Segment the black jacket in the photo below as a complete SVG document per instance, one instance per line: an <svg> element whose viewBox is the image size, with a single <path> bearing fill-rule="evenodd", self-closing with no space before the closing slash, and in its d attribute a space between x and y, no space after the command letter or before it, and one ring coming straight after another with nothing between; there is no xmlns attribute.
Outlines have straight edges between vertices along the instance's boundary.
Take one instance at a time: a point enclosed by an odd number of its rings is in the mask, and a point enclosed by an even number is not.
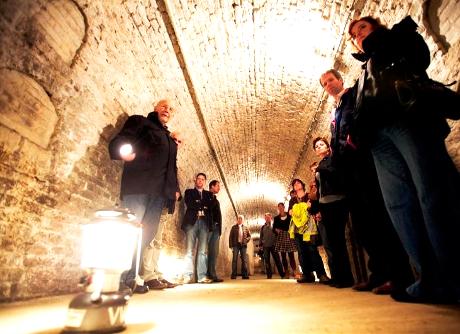
<svg viewBox="0 0 460 334"><path fill-rule="evenodd" d="M176 159L177 157L177 145L171 137L167 128L162 125L157 116L157 112L152 112L146 117L139 115L133 115L128 118L120 132L113 138L109 144L109 152L111 159L121 160L119 150L122 145L127 143L131 144L136 155L135 159L130 162L124 162L123 172L121 182L121 196L129 194L149 194L155 196L163 196L167 201L167 206L171 214L174 210L176 197L176 192L180 192L178 184Z"/></svg>
<svg viewBox="0 0 460 334"><path fill-rule="evenodd" d="M354 126L353 114L355 105L356 84L354 87L350 88L343 94L335 111L334 119L331 125L331 140L330 144L332 151L333 159L342 157L350 152L355 150L354 144L351 140L353 136Z"/></svg>
<svg viewBox="0 0 460 334"><path fill-rule="evenodd" d="M358 83L356 97L356 106L354 114L357 137L354 142L362 142L371 140L377 129L401 120L413 125L427 123L436 123L445 132L445 120L437 119L433 120L406 114L403 112L397 97L395 86L395 81L409 78L427 78L426 70L430 63L430 54L427 45L420 34L416 32L417 26L410 16L408 16L390 29L383 28L373 31L363 42L364 53L354 54L354 57L361 61L365 62L361 76Z"/></svg>
<svg viewBox="0 0 460 334"><path fill-rule="evenodd" d="M188 225L194 225L198 218L198 214L200 210L204 211L205 219L209 229L213 228L212 227L212 212L214 208L215 203L214 199L214 195L210 192L203 189L202 192L202 197L196 188L191 189L187 189L185 192L184 198L186 206L187 206L185 214L183 218L181 226L182 230L185 230Z"/></svg>
<svg viewBox="0 0 460 334"><path fill-rule="evenodd" d="M239 231L239 226L240 225L236 224L231 227L231 229L229 235L229 248L237 247L239 245L238 241ZM243 225L242 227L243 233L243 239L241 245L243 246L247 246L247 245L251 239L251 235L249 230L247 226Z"/></svg>
<svg viewBox="0 0 460 334"><path fill-rule="evenodd" d="M316 170L317 176L317 185L319 192L319 198L320 202L323 197L330 195L334 195L341 196L345 195L345 181L344 177L343 170L337 166L337 165L331 157L332 156L327 156L320 161Z"/></svg>
<svg viewBox="0 0 460 334"><path fill-rule="evenodd" d="M222 216L220 207L220 203L217 199L215 195L213 195L213 200L211 216L212 218L212 223L210 229L213 231L217 231L220 237L222 230Z"/></svg>
<svg viewBox="0 0 460 334"><path fill-rule="evenodd" d="M273 229L279 229L284 231L288 231L291 219L291 217L288 213L285 220L282 220L280 215L275 216L274 218Z"/></svg>

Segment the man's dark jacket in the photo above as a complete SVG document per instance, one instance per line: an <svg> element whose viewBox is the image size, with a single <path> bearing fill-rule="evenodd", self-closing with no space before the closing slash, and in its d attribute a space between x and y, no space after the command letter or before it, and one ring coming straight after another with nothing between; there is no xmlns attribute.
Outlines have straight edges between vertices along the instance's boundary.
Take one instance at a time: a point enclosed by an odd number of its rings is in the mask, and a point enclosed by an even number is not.
<svg viewBox="0 0 460 334"><path fill-rule="evenodd" d="M121 199L123 195L134 194L149 194L153 196L163 196L167 201L167 206L171 214L174 210L176 197L176 192L180 192L178 184L176 159L177 157L177 145L170 135L170 131L159 121L157 112L150 112L147 117L139 115L133 115L128 118L120 132L113 138L109 144L109 152L111 159L117 160L121 160L119 151L121 146L128 143L133 146L133 150L136 155L135 159L130 162L125 161L123 171L121 182Z"/></svg>
<svg viewBox="0 0 460 334"><path fill-rule="evenodd" d="M187 207L181 226L182 230L186 230L187 226L193 226L198 219L198 212L203 209L205 216L205 220L209 229L211 229L212 223L212 211L214 203L213 199L214 195L210 192L203 189L200 197L200 192L195 188L191 189L186 189L184 197L185 203Z"/></svg>
<svg viewBox="0 0 460 334"><path fill-rule="evenodd" d="M222 216L220 207L220 203L217 199L215 195L213 195L213 199L212 212L211 214L212 218L211 230L219 232L218 233L220 237L222 230Z"/></svg>

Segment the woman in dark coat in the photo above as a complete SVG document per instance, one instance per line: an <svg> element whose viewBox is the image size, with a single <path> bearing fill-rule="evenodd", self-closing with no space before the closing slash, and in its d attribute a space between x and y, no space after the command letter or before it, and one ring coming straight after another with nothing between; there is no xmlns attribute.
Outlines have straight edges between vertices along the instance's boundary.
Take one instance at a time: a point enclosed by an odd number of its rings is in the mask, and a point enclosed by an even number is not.
<svg viewBox="0 0 460 334"><path fill-rule="evenodd" d="M416 31L417 24L408 16L389 30L380 24L379 20L371 17L364 17L352 22L349 27L349 35L359 52L353 56L364 62L362 75L359 81L354 115L355 121L355 141L371 149L386 207L397 232L419 275L419 279L405 290L392 294L393 299L404 302L454 302L460 300L460 265L460 244L458 240L460 229L460 176L445 147L444 140L450 129L439 110L425 108L407 112L401 107L395 82L409 78L420 80L427 79L426 70L430 62L429 50L423 39Z"/></svg>
<svg viewBox="0 0 460 334"><path fill-rule="evenodd" d="M343 176L340 170L334 165L329 142L324 137L319 137L313 140L313 148L317 156L321 159L316 169L316 178L319 197L319 211L321 215L321 222L323 230L323 245L327 255L332 280L331 285L340 288L345 288L353 286L354 280L351 270L346 244L345 230L349 214L348 205L345 196L345 188Z"/></svg>

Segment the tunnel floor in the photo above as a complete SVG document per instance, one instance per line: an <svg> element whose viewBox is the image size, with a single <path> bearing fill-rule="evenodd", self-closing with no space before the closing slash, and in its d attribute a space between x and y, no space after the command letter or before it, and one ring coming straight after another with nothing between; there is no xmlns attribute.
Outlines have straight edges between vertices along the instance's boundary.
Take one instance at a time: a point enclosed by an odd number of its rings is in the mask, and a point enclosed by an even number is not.
<svg viewBox="0 0 460 334"><path fill-rule="evenodd" d="M130 300L126 314L127 329L122 333L274 333L278 334L291 333L460 333L460 306L396 303L388 296L380 296L365 292L357 292L350 289L338 289L318 284L298 284L294 280L266 279L262 276L251 276L250 280L234 280L226 279L224 283L204 284L191 284L160 291L152 291L143 295L136 295ZM66 295L0 305L0 333L16 334L23 333L43 334L48 333L60 333L65 323L67 312L67 305L74 295Z"/></svg>

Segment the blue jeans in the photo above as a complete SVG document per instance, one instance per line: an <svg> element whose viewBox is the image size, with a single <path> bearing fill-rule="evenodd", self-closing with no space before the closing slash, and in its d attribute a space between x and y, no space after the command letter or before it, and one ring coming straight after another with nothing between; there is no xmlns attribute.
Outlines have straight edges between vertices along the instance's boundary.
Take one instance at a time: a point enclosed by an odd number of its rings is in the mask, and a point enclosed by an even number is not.
<svg viewBox="0 0 460 334"><path fill-rule="evenodd" d="M208 266L207 273L208 277L213 279L217 279L216 266L217 258L219 251L219 242L220 238L219 231L218 231L213 230L215 231L213 231L209 233L208 247Z"/></svg>
<svg viewBox="0 0 460 334"><path fill-rule="evenodd" d="M187 247L185 259L185 276L193 277L194 268L193 253L197 242L197 250L196 254L197 258L196 264L197 264L196 272L198 281L202 280L206 278L207 268L207 253L208 231L208 227L206 221L203 219L198 219L194 225L188 225L186 228L186 239Z"/></svg>
<svg viewBox="0 0 460 334"><path fill-rule="evenodd" d="M240 254L241 262L241 273L243 277L248 277L247 262L247 245L238 244L238 246L233 247L232 250L233 254L232 261L232 272L231 276L236 278L237 274L237 264L238 254Z"/></svg>
<svg viewBox="0 0 460 334"><path fill-rule="evenodd" d="M161 214L165 204L165 199L161 197L156 197L146 194L132 194L128 195L124 195L122 201L122 206L127 208L135 214L138 222L142 222L142 237L139 274L141 278L147 281L153 279L161 278L162 275L158 268L158 264L161 248L163 226L160 222ZM122 275L122 280L126 281L135 278L136 272L136 259L134 255L132 268L127 272Z"/></svg>
<svg viewBox="0 0 460 334"><path fill-rule="evenodd" d="M444 137L431 133L428 125L425 129L410 127L401 122L379 130L376 141L371 148L384 200L393 224L420 277L418 281L408 288L406 292L415 297L442 297L454 293L460 299L460 244L459 239L460 231L460 175L445 148Z"/></svg>

